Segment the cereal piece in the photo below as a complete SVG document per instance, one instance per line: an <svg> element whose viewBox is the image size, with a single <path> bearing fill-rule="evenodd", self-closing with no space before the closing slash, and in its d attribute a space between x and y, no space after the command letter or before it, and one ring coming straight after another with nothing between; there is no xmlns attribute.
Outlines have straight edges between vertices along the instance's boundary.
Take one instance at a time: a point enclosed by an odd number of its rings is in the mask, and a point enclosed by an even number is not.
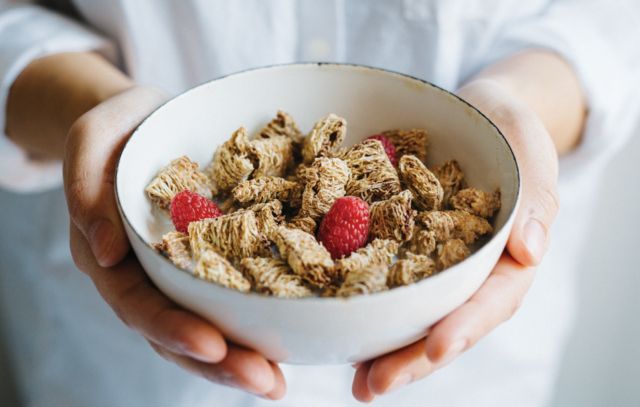
<svg viewBox="0 0 640 407"><path fill-rule="evenodd" d="M326 286L320 291L319 296L324 298L331 297L336 297L336 294L340 287L339 285L333 283Z"/></svg>
<svg viewBox="0 0 640 407"><path fill-rule="evenodd" d="M461 239L468 245L476 241L480 236L492 233L493 229L490 223L484 218L470 214L464 211L455 210L447 212L453 220L455 227L452 237Z"/></svg>
<svg viewBox="0 0 640 407"><path fill-rule="evenodd" d="M446 211L430 211L426 212L419 212L416 218L416 222L427 230L433 232L435 238L438 243L446 241L453 237L455 230L456 224L450 212Z"/></svg>
<svg viewBox="0 0 640 407"><path fill-rule="evenodd" d="M249 178L254 170L254 163L257 159L255 150L248 139L245 127L241 127L234 132L230 139L217 148L211 164L207 169L210 176L221 191L229 191L240 182Z"/></svg>
<svg viewBox="0 0 640 407"><path fill-rule="evenodd" d="M315 235L317 224L315 220L310 217L306 217L296 216L288 222L287 227L294 229L298 229L308 233L312 235Z"/></svg>
<svg viewBox="0 0 640 407"><path fill-rule="evenodd" d="M245 258L240 263L243 270L250 278L254 283L254 287L257 292L278 297L291 298L297 298L310 296L314 293L302 283L301 276L294 274L286 262L280 259L258 257L260 258Z"/></svg>
<svg viewBox="0 0 640 407"><path fill-rule="evenodd" d="M270 251L268 240L260 231L255 213L250 210L238 210L238 211L215 218L192 222L188 228L191 247L197 258L205 250L212 249L226 258L233 259L238 259L263 255L269 255Z"/></svg>
<svg viewBox="0 0 640 407"><path fill-rule="evenodd" d="M416 156L410 155L405 155L400 159L399 166L400 175L404 184L410 189L414 196L414 203L419 209L426 210L435 210L439 209L443 198L443 190L437 178Z"/></svg>
<svg viewBox="0 0 640 407"><path fill-rule="evenodd" d="M412 284L432 275L436 272L435 262L429 257L425 255L418 255L411 253L407 253L407 258L399 260L390 268L387 283L390 288Z"/></svg>
<svg viewBox="0 0 640 407"><path fill-rule="evenodd" d="M435 249L435 245L446 241L450 239L461 239L468 245L473 243L481 236L492 232L493 230L491 226L487 220L463 211L454 210L456 211L439 211L419 212L416 218L417 227L413 229L416 236L411 242L416 246L410 249L416 253L425 254L429 254Z"/></svg>
<svg viewBox="0 0 640 407"><path fill-rule="evenodd" d="M376 263L368 267L356 269L347 274L344 281L336 293L336 296L343 297L347 297L364 294L370 294L382 291L387 290L387 281L389 270L387 265L380 263Z"/></svg>
<svg viewBox="0 0 640 407"><path fill-rule="evenodd" d="M173 264L182 269L191 270L193 267L188 235L177 231L173 231L163 235L160 243L153 244L153 247L162 255L170 260Z"/></svg>
<svg viewBox="0 0 640 407"><path fill-rule="evenodd" d="M410 252L423 255L430 255L436 249L437 243L436 236L434 232L426 229L421 226L416 224L414 228L412 239L407 242L403 248L403 252Z"/></svg>
<svg viewBox="0 0 640 407"><path fill-rule="evenodd" d="M193 274L197 277L230 288L243 292L249 291L251 287L250 282L244 277L242 273L234 268L228 261L213 250L206 250L200 253Z"/></svg>
<svg viewBox="0 0 640 407"><path fill-rule="evenodd" d="M426 162L428 146L428 135L425 129L410 129L406 130L397 129L385 131L382 134L390 140L394 145L396 149L396 152L398 159L404 155L414 155L424 163Z"/></svg>
<svg viewBox="0 0 640 407"><path fill-rule="evenodd" d="M490 193L473 188L468 188L459 191L458 193L451 198L450 203L453 208L465 211L474 215L482 217L487 219L492 217L496 211L500 209L501 203L500 198L501 198L499 189L492 193Z"/></svg>
<svg viewBox="0 0 640 407"><path fill-rule="evenodd" d="M412 195L410 191L406 190L384 201L374 202L370 208L370 234L371 238L389 239L394 239L398 241L405 241L411 239L414 226L414 219L416 211L411 208L411 203Z"/></svg>
<svg viewBox="0 0 640 407"><path fill-rule="evenodd" d="M312 165L299 171L299 181L300 185L304 185L304 190L301 197L301 207L299 217L310 217L316 219L320 218L329 211L335 200L345 195L345 186L349 178L350 173L349 169L344 161L338 158L331 158L319 157L313 161Z"/></svg>
<svg viewBox="0 0 640 407"><path fill-rule="evenodd" d="M451 160L446 162L442 165L435 168L433 172L438 179L443 189L443 201L446 206L449 202L449 199L459 191L467 186L464 174L461 169L458 162L455 160Z"/></svg>
<svg viewBox="0 0 640 407"><path fill-rule="evenodd" d="M400 183L395 169L389 160L381 143L377 140L367 140L350 148L344 155L344 160L352 173L346 185L346 194L351 195L358 196L369 203L390 198L392 196L400 192Z"/></svg>
<svg viewBox="0 0 640 407"><path fill-rule="evenodd" d="M325 156L329 154L342 144L346 133L346 120L334 114L330 114L316 123L313 128L304 141L302 149L302 157L304 163L312 163L317 156Z"/></svg>
<svg viewBox="0 0 640 407"><path fill-rule="evenodd" d="M470 255L470 251L462 239L451 239L442 244L439 244L437 250L437 259L436 264L438 270L443 270L456 264L462 261Z"/></svg>
<svg viewBox="0 0 640 407"><path fill-rule="evenodd" d="M276 117L269 122L257 135L255 139L268 139L280 136L285 136L292 140L294 144L301 144L304 137L292 117L287 113L283 111L278 111Z"/></svg>
<svg viewBox="0 0 640 407"><path fill-rule="evenodd" d="M172 199L177 194L185 190L190 190L203 196L210 199L212 195L213 186L207 176L199 170L198 164L191 161L186 155L173 160L168 166L163 168L145 189L145 191L152 202L162 209L168 210ZM217 192L213 190L213 195Z"/></svg>
<svg viewBox="0 0 640 407"><path fill-rule="evenodd" d="M286 173L288 168L293 164L293 140L286 136L275 136L270 138L259 138L252 141L251 144L256 156L257 165L251 177L272 176L282 177Z"/></svg>
<svg viewBox="0 0 640 407"><path fill-rule="evenodd" d="M386 267L392 263L394 257L397 253L399 245L395 240L387 239L375 239L366 246L354 252L350 255L337 261L335 269L338 280L343 280L351 273L355 271L368 268L376 264L382 264Z"/></svg>
<svg viewBox="0 0 640 407"><path fill-rule="evenodd" d="M279 200L274 200L269 202L256 204L247 209L255 212L258 228L262 233L265 236L270 239L274 239L274 234L278 226L283 222L284 218L282 215L282 204Z"/></svg>
<svg viewBox="0 0 640 407"><path fill-rule="evenodd" d="M246 204L263 203L271 201L275 199L282 201L289 201L298 187L298 183L289 181L283 178L271 176L264 176L254 178L250 180L243 181L232 190L232 194L235 200L242 204Z"/></svg>
<svg viewBox="0 0 640 407"><path fill-rule="evenodd" d="M291 229L283 226L279 226L275 235L275 242L279 250L281 257L286 260L295 273L308 283L315 287L322 289L325 286L330 283L333 278L333 268L334 264L328 251L320 244L316 240L313 235L307 233L297 229Z"/></svg>

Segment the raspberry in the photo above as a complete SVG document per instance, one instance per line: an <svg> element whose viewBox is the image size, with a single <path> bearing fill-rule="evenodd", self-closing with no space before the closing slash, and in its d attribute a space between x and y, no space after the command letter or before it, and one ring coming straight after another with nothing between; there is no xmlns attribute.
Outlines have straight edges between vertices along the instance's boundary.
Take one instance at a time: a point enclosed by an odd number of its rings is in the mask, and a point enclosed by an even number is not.
<svg viewBox="0 0 640 407"><path fill-rule="evenodd" d="M396 149L394 145L388 138L381 134L376 134L371 136L367 137L367 140L377 140L381 142L388 157L393 166L397 166L397 162L398 162L396 153Z"/></svg>
<svg viewBox="0 0 640 407"><path fill-rule="evenodd" d="M187 233L188 226L192 222L208 218L215 218L223 214L214 202L194 192L188 190L184 190L173 197L170 206L170 215L176 230L183 233Z"/></svg>
<svg viewBox="0 0 640 407"><path fill-rule="evenodd" d="M347 196L337 199L322 220L319 228L318 239L330 253L333 259L337 259L346 256L365 245L367 241L369 232L369 209L367 203L359 198L351 196Z"/></svg>

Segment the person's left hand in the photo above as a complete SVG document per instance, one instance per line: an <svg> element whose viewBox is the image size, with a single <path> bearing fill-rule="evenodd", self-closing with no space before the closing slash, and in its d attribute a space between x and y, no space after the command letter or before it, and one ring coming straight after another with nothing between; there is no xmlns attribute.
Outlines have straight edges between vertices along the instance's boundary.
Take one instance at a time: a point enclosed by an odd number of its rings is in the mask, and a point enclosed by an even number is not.
<svg viewBox="0 0 640 407"><path fill-rule="evenodd" d="M368 402L374 400L375 396L385 394L426 376L449 363L504 321L510 319L518 309L533 280L534 274L533 266L538 264L546 251L548 231L558 210L556 186L558 169L557 154L550 136L534 112L499 85L489 80L478 80L462 88L459 94L485 114L497 125L508 140L517 158L521 174L522 188L521 203L504 253L488 278L476 293L465 303L431 327L427 337L403 348L369 361L357 365L352 388L353 395L358 401Z"/></svg>

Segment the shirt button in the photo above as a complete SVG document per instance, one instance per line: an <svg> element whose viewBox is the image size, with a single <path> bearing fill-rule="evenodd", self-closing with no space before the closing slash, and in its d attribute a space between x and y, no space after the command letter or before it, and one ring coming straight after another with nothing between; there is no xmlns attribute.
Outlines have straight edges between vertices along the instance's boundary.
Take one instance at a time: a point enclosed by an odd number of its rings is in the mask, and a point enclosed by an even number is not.
<svg viewBox="0 0 640 407"><path fill-rule="evenodd" d="M325 39L319 38L315 38L308 43L307 50L308 55L312 59L325 59L329 56L331 51L331 47L329 43Z"/></svg>

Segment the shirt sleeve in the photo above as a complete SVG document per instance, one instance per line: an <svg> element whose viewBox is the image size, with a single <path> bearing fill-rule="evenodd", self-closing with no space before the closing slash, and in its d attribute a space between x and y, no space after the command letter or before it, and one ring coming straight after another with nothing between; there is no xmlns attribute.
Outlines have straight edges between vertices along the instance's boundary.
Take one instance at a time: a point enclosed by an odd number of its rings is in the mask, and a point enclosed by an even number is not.
<svg viewBox="0 0 640 407"><path fill-rule="evenodd" d="M8 6L4 0L0 0L0 75L0 185L0 187L18 192L38 192L60 185L62 177L60 162L34 160L29 157L6 137L5 130L6 103L10 87L23 69L33 60L47 55L64 52L96 51L113 60L115 55L115 49L109 41L74 21L38 6L27 4Z"/></svg>
<svg viewBox="0 0 640 407"><path fill-rule="evenodd" d="M640 47L637 42L640 37L640 0L621 0L614 2L599 0L556 0L551 2L542 14L523 21L515 21L508 24L496 40L490 63L527 48L542 48L558 53L573 67L580 81L588 103L588 117L580 145L570 154L562 159L561 165L565 171L581 171L586 164L605 163L622 147L640 123L640 99L636 96L640 85Z"/></svg>

